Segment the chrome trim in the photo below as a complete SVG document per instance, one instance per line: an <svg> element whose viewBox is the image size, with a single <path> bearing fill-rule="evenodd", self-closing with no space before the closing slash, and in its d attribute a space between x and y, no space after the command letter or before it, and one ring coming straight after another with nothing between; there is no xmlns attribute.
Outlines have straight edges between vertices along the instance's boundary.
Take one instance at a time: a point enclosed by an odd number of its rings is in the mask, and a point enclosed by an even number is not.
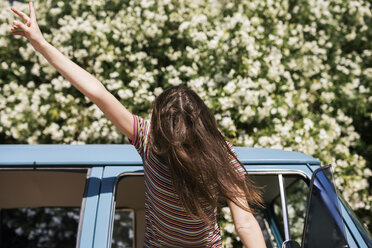
<svg viewBox="0 0 372 248"><path fill-rule="evenodd" d="M290 240L289 222L288 217L288 213L286 199L284 184L284 179L282 174L279 174L278 177L278 181L280 190L280 194L282 209L282 213L284 228L285 240Z"/></svg>
<svg viewBox="0 0 372 248"><path fill-rule="evenodd" d="M26 167L0 167L0 171L18 171L22 170L27 171L87 171L92 167L62 167L64 166L58 167L53 167L35 166L28 166Z"/></svg>
<svg viewBox="0 0 372 248"><path fill-rule="evenodd" d="M275 175L299 175L305 178L310 179L307 175L307 174L302 171L283 170L264 170L266 171L260 170L262 171L246 171L248 172L248 176L251 175L270 175L268 174Z"/></svg>
<svg viewBox="0 0 372 248"><path fill-rule="evenodd" d="M84 217L86 202L86 197L85 197L88 191L89 186L88 183L90 177L92 172L92 168L89 168L87 172L86 181L81 205L80 214L78 228L76 242L76 248L78 248L80 247L80 243L81 237L82 228Z"/></svg>
<svg viewBox="0 0 372 248"><path fill-rule="evenodd" d="M120 174L115 178L114 185L113 193L114 197L114 200L117 200L115 199L116 195L116 186L118 183L122 178L122 177L131 176L144 176L144 172L125 172Z"/></svg>
<svg viewBox="0 0 372 248"><path fill-rule="evenodd" d="M33 170L40 171L46 170L51 171L66 170L71 171L80 170L80 171L84 170L87 171L87 170L92 168L90 167L47 167L41 166L37 166L33 168L35 169Z"/></svg>
<svg viewBox="0 0 372 248"><path fill-rule="evenodd" d="M3 168L5 167L0 167L0 171L18 171L22 170L31 171L35 170L35 167L7 167Z"/></svg>

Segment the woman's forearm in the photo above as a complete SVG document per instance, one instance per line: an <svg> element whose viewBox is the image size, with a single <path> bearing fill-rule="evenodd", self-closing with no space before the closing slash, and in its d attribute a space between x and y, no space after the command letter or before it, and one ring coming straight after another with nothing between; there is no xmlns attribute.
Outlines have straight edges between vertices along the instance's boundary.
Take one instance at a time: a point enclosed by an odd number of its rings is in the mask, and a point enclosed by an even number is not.
<svg viewBox="0 0 372 248"><path fill-rule="evenodd" d="M237 227L236 230L245 248L266 248L266 245L263 236L262 232L259 225L256 220L251 220L249 223L241 227Z"/></svg>
<svg viewBox="0 0 372 248"><path fill-rule="evenodd" d="M103 112L121 132L131 139L133 135L133 118L131 114L112 94L108 92L99 80L65 56L53 46L46 42L35 45L35 49L43 55L48 61L54 67L74 86L100 108Z"/></svg>
<svg viewBox="0 0 372 248"><path fill-rule="evenodd" d="M243 244L247 248L266 248L266 246L262 232L260 227L257 221L252 213L245 210L241 208L232 201L228 200L228 204L231 211L235 226L235 228ZM243 199L239 199L236 201L245 202Z"/></svg>
<svg viewBox="0 0 372 248"><path fill-rule="evenodd" d="M34 44L34 48L47 59L48 62L69 81L74 86L80 91L94 102L96 103L97 100L106 90L102 83L92 75L61 53L61 52L49 43L44 40L38 44Z"/></svg>

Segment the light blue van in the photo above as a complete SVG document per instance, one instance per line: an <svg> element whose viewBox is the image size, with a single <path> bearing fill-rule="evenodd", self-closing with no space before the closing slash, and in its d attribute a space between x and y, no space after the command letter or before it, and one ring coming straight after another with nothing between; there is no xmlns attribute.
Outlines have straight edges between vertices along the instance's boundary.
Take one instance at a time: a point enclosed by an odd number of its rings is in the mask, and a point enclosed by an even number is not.
<svg viewBox="0 0 372 248"><path fill-rule="evenodd" d="M96 248L115 247L143 247L144 225L144 189L142 161L135 149L129 145L0 145L0 247L49 247L92 247ZM302 247L306 248L355 247L363 248L372 247L371 238L346 205L337 195L333 186L329 167L321 165L320 161L310 156L301 153L270 149L235 147L238 157L245 166L253 181L262 188L266 208L259 213L256 217L263 231L268 248L279 247Z"/></svg>

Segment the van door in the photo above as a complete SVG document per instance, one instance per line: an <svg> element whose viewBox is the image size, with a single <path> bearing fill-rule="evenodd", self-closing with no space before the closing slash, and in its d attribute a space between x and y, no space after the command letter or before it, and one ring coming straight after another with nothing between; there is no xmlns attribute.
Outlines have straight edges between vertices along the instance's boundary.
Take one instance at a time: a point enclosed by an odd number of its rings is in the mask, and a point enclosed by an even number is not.
<svg viewBox="0 0 372 248"><path fill-rule="evenodd" d="M343 248L350 247L347 241L344 225L337 195L333 179L330 165L326 165L316 170L313 175L311 180L307 211L301 248L310 248L314 247L321 248L338 247Z"/></svg>

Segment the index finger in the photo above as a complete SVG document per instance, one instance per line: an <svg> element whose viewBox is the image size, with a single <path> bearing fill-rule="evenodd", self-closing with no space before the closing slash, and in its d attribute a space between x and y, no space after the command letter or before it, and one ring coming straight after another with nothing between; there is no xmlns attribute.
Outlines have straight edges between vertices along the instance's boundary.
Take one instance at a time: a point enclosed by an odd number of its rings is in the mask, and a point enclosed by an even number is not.
<svg viewBox="0 0 372 248"><path fill-rule="evenodd" d="M21 11L18 10L13 7L12 6L11 10L23 19L24 22L27 23L29 19L29 18L26 14Z"/></svg>
<svg viewBox="0 0 372 248"><path fill-rule="evenodd" d="M31 19L36 21L36 16L32 1L29 2L30 17Z"/></svg>

